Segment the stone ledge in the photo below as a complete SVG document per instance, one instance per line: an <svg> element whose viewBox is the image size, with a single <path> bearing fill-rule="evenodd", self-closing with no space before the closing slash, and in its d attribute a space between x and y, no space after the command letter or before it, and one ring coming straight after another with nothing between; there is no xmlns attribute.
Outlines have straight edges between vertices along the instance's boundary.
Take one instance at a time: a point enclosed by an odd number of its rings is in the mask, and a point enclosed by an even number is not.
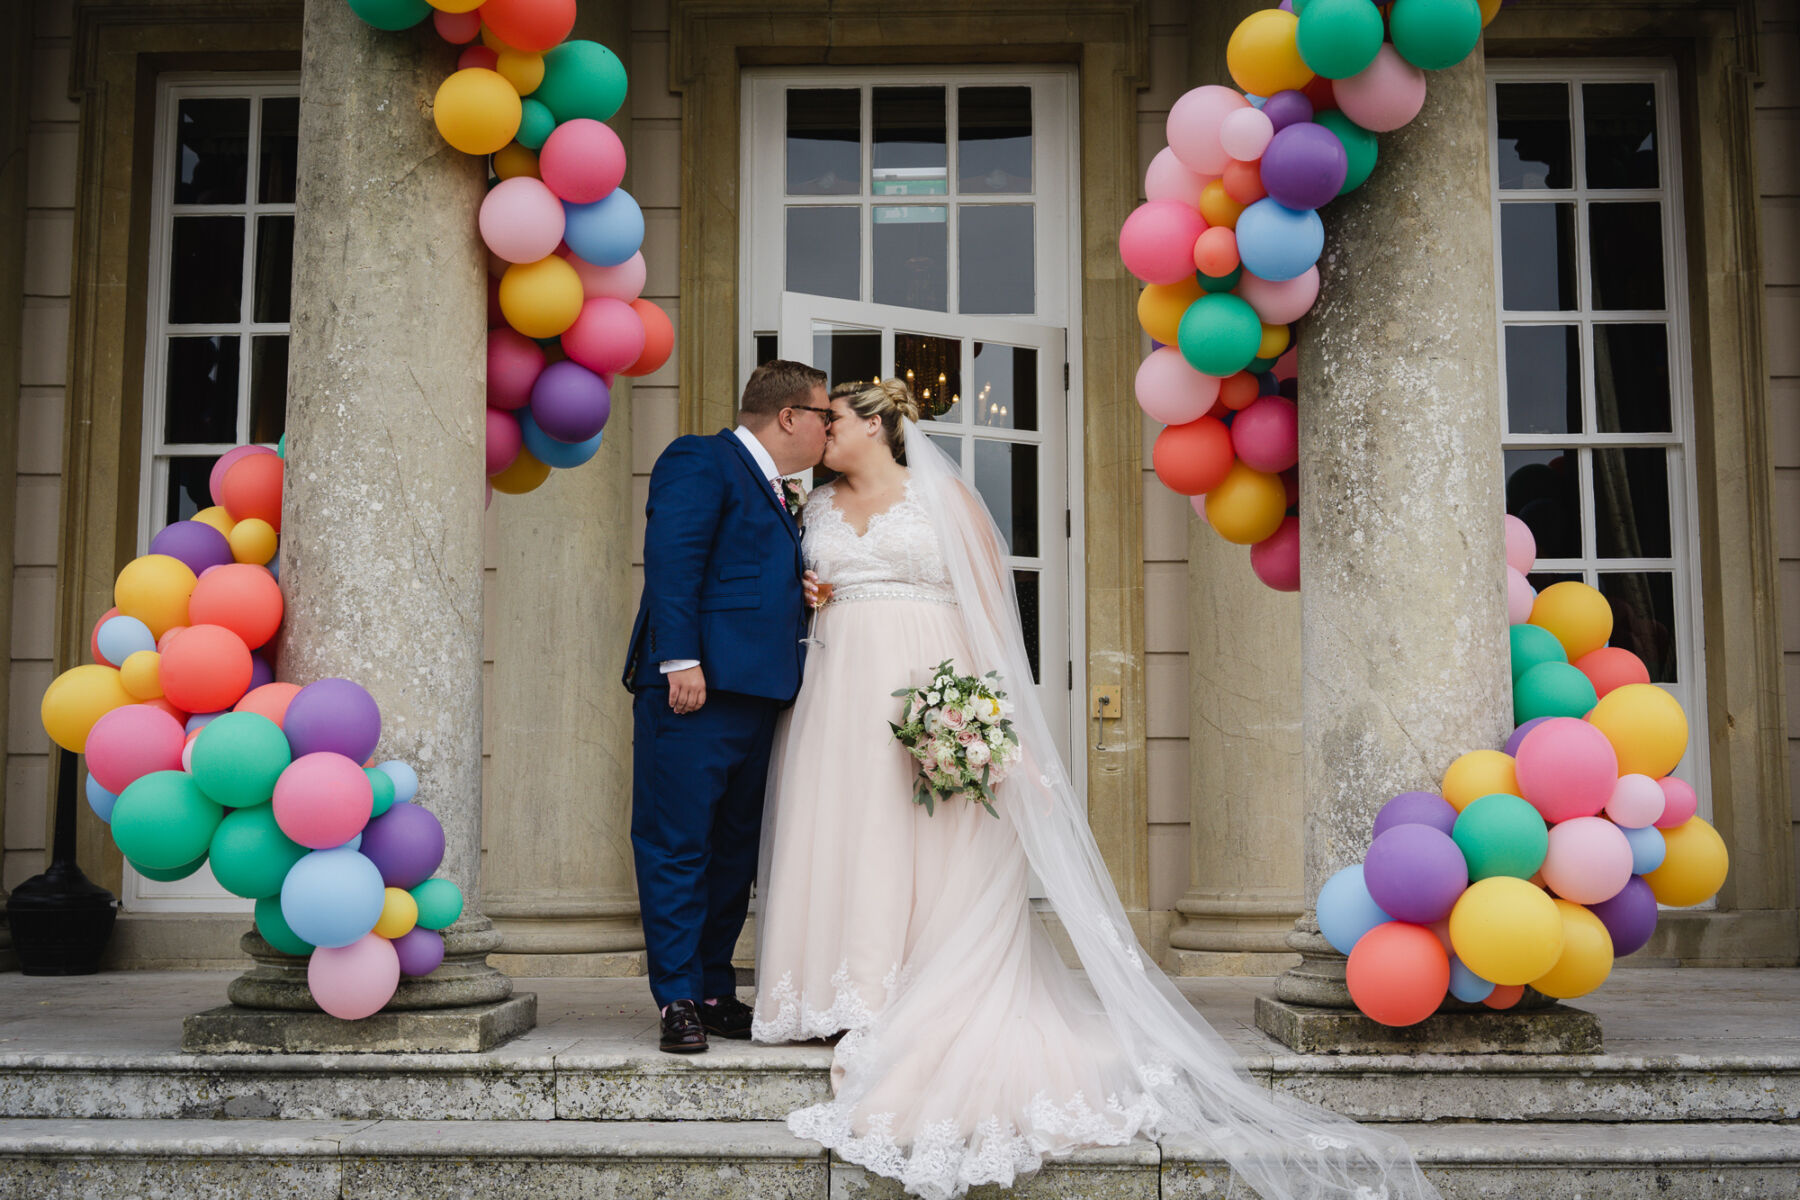
<svg viewBox="0 0 1800 1200"><path fill-rule="evenodd" d="M1267 996L1257 996L1255 1007L1256 1027L1298 1053L1375 1055L1426 1052L1461 1054L1524 1054L1547 1055L1598 1054L1602 1051L1601 1025L1592 1013L1556 1004L1547 1008L1516 1012L1476 1011L1440 1012L1413 1026L1397 1028L1382 1025L1354 1010L1306 1006Z"/></svg>
<svg viewBox="0 0 1800 1200"><path fill-rule="evenodd" d="M184 1018L182 1050L196 1054L321 1053L401 1052L424 1053L476 1053L487 1051L535 1026L538 1008L534 994L524 994L487 1004L453 1008L380 1012L357 1021L343 1021L323 1013L254 1009L225 1005Z"/></svg>
<svg viewBox="0 0 1800 1200"><path fill-rule="evenodd" d="M488 955L488 965L514 978L619 978L642 977L647 975L647 955L643 950L581 953L493 952Z"/></svg>

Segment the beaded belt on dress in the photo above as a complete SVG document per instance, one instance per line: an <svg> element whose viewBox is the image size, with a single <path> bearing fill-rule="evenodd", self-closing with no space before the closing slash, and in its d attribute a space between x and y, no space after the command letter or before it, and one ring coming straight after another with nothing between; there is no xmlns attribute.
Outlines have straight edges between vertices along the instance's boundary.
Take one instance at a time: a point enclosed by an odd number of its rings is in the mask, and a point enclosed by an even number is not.
<svg viewBox="0 0 1800 1200"><path fill-rule="evenodd" d="M894 581L869 582L835 587L829 603L835 604L866 600L915 600L956 606L957 602L954 591L948 588L913 585Z"/></svg>

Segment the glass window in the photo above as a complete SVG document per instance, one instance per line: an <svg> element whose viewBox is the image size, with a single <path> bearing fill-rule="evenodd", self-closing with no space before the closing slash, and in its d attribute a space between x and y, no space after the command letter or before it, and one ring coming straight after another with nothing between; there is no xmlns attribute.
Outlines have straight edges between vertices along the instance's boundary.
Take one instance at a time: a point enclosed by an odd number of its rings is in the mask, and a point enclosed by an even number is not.
<svg viewBox="0 0 1800 1200"><path fill-rule="evenodd" d="M827 195L856 194L859 190L861 146L860 91L853 89L794 89L787 91L787 195Z"/></svg>
<svg viewBox="0 0 1800 1200"><path fill-rule="evenodd" d="M1567 203L1509 203L1501 205L1501 257L1503 304L1508 311L1565 311L1578 307L1575 242L1576 205Z"/></svg>
<svg viewBox="0 0 1800 1200"><path fill-rule="evenodd" d="M1503 190L1569 189L1573 183L1569 88L1564 82L1543 83L1502 83L1495 86L1497 137L1497 184Z"/></svg>
<svg viewBox="0 0 1800 1200"><path fill-rule="evenodd" d="M947 311L948 249L947 209L942 206L910 205L881 205L873 209L874 298L875 303L935 311Z"/></svg>
<svg viewBox="0 0 1800 1200"><path fill-rule="evenodd" d="M787 209L786 252L786 291L857 300L860 286L860 210L855 207L793 207Z"/></svg>
<svg viewBox="0 0 1800 1200"><path fill-rule="evenodd" d="M958 190L963 194L1021 194L1033 191L1033 154L1031 90L1025 86L1003 87L964 87L958 89Z"/></svg>
<svg viewBox="0 0 1800 1200"><path fill-rule="evenodd" d="M947 193L947 154L945 93L942 87L878 87L873 90L871 116L872 138L872 191L875 196L941 196Z"/></svg>
<svg viewBox="0 0 1800 1200"><path fill-rule="evenodd" d="M1029 314L1035 309L1034 207L1027 205L964 205L959 210L960 223L959 246L960 312L972 314Z"/></svg>

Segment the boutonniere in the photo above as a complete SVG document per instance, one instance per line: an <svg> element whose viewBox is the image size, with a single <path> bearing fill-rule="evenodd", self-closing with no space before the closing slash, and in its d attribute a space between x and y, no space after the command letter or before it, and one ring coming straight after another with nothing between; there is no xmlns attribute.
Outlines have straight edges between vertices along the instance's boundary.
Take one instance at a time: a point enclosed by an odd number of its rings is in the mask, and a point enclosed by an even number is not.
<svg viewBox="0 0 1800 1200"><path fill-rule="evenodd" d="M797 517L806 502L808 491L802 479L797 477L783 477L781 481L782 497L788 512Z"/></svg>

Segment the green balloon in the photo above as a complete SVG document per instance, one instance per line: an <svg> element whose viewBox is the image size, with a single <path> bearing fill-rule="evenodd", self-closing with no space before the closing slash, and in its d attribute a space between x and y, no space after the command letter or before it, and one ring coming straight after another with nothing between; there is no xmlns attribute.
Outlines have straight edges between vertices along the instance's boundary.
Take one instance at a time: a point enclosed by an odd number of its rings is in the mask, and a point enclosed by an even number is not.
<svg viewBox="0 0 1800 1200"><path fill-rule="evenodd" d="M1555 716L1581 718L1598 703L1597 694L1591 681L1579 669L1565 662L1545 662L1530 668L1515 682L1513 690L1514 727L1538 717Z"/></svg>
<svg viewBox="0 0 1800 1200"><path fill-rule="evenodd" d="M1210 293L1201 296L1187 308L1178 326L1178 346L1185 360L1200 373L1221 377L1233 374L1245 368L1256 356L1262 337L1262 323L1255 310L1242 298L1230 293Z"/></svg>
<svg viewBox="0 0 1800 1200"><path fill-rule="evenodd" d="M183 771L169 770L146 774L128 786L115 804L111 829L116 844L128 860L153 869L168 870L205 858L213 834L224 817L224 809L206 797L192 777Z"/></svg>
<svg viewBox="0 0 1800 1200"><path fill-rule="evenodd" d="M1505 793L1494 793L1479 798L1469 804L1458 817L1453 827L1452 838L1464 855L1472 882L1496 876L1507 876L1528 880L1542 866L1548 851L1548 828L1543 818L1534 807L1520 797Z"/></svg>
<svg viewBox="0 0 1800 1200"><path fill-rule="evenodd" d="M558 123L584 117L604 122L612 118L623 104L628 86L625 67L609 48L592 41L578 39L564 42L543 53L544 78L532 97L548 108Z"/></svg>
<svg viewBox="0 0 1800 1200"><path fill-rule="evenodd" d="M1260 357L1252 360L1245 369L1253 374L1261 374L1271 369L1278 360L1278 357Z"/></svg>
<svg viewBox="0 0 1800 1200"><path fill-rule="evenodd" d="M1329 110L1315 115L1315 122L1331 131L1345 147L1348 158L1348 173L1338 195L1344 195L1362 185L1373 172L1378 158L1378 142L1376 133L1357 125L1339 110Z"/></svg>
<svg viewBox="0 0 1800 1200"><path fill-rule="evenodd" d="M206 796L222 806L239 808L263 804L271 800L277 779L292 761L291 747L279 726L260 714L249 712L227 712L206 725L195 740L191 760L192 776Z"/></svg>
<svg viewBox="0 0 1800 1200"><path fill-rule="evenodd" d="M277 456L285 460L286 440L286 435L284 432L278 440L276 452Z"/></svg>
<svg viewBox="0 0 1800 1200"><path fill-rule="evenodd" d="M1397 52L1409 63L1424 70L1443 70L1461 63L1474 49L1482 33L1481 11L1477 0L1395 0L1389 16L1389 34Z"/></svg>
<svg viewBox="0 0 1800 1200"><path fill-rule="evenodd" d="M1296 34L1297 48L1304 62L1318 75L1335 80L1358 74L1373 62L1385 38L1385 23L1373 0L1317 0L1302 11L1297 4L1294 9L1300 14Z"/></svg>
<svg viewBox="0 0 1800 1200"><path fill-rule="evenodd" d="M464 899L459 887L447 878L433 878L425 881L410 891L418 907L418 926L432 930L442 930L455 922L462 912Z"/></svg>
<svg viewBox="0 0 1800 1200"><path fill-rule="evenodd" d="M299 957L310 956L314 947L294 934L282 914L279 896L259 898L255 906L255 926L258 933L273 947L280 952Z"/></svg>
<svg viewBox="0 0 1800 1200"><path fill-rule="evenodd" d="M310 851L292 841L279 828L271 805L257 805L228 812L214 834L209 847L214 876L227 891L245 898L259 899L278 896L289 869Z"/></svg>
<svg viewBox="0 0 1800 1200"><path fill-rule="evenodd" d="M388 31L404 30L418 24L431 14L433 8L424 0L349 0L349 5L354 13L366 23L376 28Z"/></svg>
<svg viewBox="0 0 1800 1200"><path fill-rule="evenodd" d="M544 103L532 96L522 99L522 114L520 127L514 138L522 145L535 151L541 148L557 124L555 117Z"/></svg>
<svg viewBox="0 0 1800 1200"><path fill-rule="evenodd" d="M373 805L370 819L381 816L387 812L395 801L396 794L394 781L387 773L375 768L365 768L365 773L370 779L373 797Z"/></svg>
<svg viewBox="0 0 1800 1200"><path fill-rule="evenodd" d="M1530 669L1543 663L1552 662L1567 663L1567 655L1559 640L1547 630L1535 625L1521 624L1511 626L1509 630L1512 680L1516 683Z"/></svg>
<svg viewBox="0 0 1800 1200"><path fill-rule="evenodd" d="M203 855L193 861L178 867L165 869L151 868L135 862L129 863L144 878L160 882L170 882L186 878L198 871L207 862L207 856Z"/></svg>
<svg viewBox="0 0 1800 1200"><path fill-rule="evenodd" d="M1242 270L1241 266L1224 276L1210 276L1203 273L1197 273L1196 278L1202 290L1208 293L1223 292L1228 292L1235 288L1242 278Z"/></svg>

